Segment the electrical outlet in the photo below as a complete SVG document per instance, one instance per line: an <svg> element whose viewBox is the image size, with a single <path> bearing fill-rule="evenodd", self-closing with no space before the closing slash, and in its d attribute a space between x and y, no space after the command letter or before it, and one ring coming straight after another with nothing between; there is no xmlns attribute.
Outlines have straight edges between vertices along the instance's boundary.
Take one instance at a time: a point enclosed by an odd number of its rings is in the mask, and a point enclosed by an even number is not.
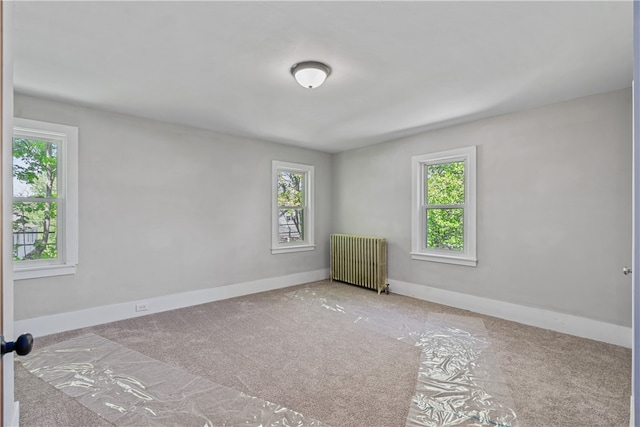
<svg viewBox="0 0 640 427"><path fill-rule="evenodd" d="M146 302L142 302L144 303L137 303L135 306L135 311L138 312L147 311L149 308L149 304Z"/></svg>

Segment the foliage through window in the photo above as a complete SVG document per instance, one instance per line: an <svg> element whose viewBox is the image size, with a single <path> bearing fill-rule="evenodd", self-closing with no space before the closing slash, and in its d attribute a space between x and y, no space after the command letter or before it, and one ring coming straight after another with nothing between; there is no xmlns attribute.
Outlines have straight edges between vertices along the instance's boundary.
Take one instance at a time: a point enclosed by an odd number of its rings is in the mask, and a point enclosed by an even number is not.
<svg viewBox="0 0 640 427"><path fill-rule="evenodd" d="M475 249L475 147L413 157L414 204L413 219L412 258L416 259L476 266Z"/></svg>
<svg viewBox="0 0 640 427"><path fill-rule="evenodd" d="M58 159L58 142L16 137L13 140L13 166L14 188L13 217L13 255L14 261L49 259L58 259L57 233L58 229L58 221L57 208L59 204L57 171Z"/></svg>
<svg viewBox="0 0 640 427"><path fill-rule="evenodd" d="M13 137L13 255L16 279L74 273L77 260L77 128L66 126L21 119L15 119Z"/></svg>
<svg viewBox="0 0 640 427"><path fill-rule="evenodd" d="M304 240L304 227L305 193L304 188L305 174L297 172L282 170L278 170L278 213L279 217L278 226L278 238L280 243L293 242Z"/></svg>
<svg viewBox="0 0 640 427"><path fill-rule="evenodd" d="M313 166L274 161L272 166L274 185L274 202L272 246L272 254L305 250L310 250L314 249L313 232L313 196L312 192Z"/></svg>
<svg viewBox="0 0 640 427"><path fill-rule="evenodd" d="M464 162L451 162L438 164L426 164L424 168L426 200L425 208L426 226L426 248L433 249L450 250L460 252L464 250L464 201L465 197L464 186Z"/></svg>

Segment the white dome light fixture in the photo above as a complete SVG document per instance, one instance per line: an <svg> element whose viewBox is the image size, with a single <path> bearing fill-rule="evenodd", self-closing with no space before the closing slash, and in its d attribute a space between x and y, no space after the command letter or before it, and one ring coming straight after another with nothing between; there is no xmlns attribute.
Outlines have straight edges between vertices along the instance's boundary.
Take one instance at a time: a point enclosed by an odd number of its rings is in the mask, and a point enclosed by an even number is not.
<svg viewBox="0 0 640 427"><path fill-rule="evenodd" d="M291 73L299 84L304 87L310 89L316 88L323 84L326 79L331 73L331 68L326 64L316 61L305 61L293 65L291 68Z"/></svg>

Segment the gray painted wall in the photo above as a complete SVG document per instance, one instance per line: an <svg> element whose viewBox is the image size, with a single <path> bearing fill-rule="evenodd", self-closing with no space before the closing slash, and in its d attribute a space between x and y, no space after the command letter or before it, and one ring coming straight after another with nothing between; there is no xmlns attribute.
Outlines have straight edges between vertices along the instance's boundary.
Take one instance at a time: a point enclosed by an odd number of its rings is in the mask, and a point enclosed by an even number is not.
<svg viewBox="0 0 640 427"><path fill-rule="evenodd" d="M15 99L15 116L79 126L80 130L80 262L77 275L20 281L15 284L15 320L327 268L329 231L381 236L389 240L389 277L393 279L629 326L631 319L631 280L620 271L631 259L631 90L623 90L439 130L412 137L334 155L224 135L19 95ZM411 156L471 145L478 145L478 264L476 268L411 260ZM270 255L270 175L272 159L311 164L316 167L316 252Z"/></svg>
<svg viewBox="0 0 640 427"><path fill-rule="evenodd" d="M631 280L621 273L622 267L631 263L631 199L632 153L631 90L627 89L435 131L412 137L334 155L333 231L387 237L389 246L389 277L393 279L584 317L625 326L631 325ZM470 267L411 260L411 156L471 145L478 146L478 267Z"/></svg>
<svg viewBox="0 0 640 427"><path fill-rule="evenodd" d="M331 154L218 134L175 125L83 108L16 94L14 116L79 126L79 243L80 259L76 275L15 281L15 319L19 320L111 304L323 269L328 267L328 234L330 230ZM317 248L311 252L271 255L271 163L273 159L315 165L315 193L316 209L315 228Z"/></svg>

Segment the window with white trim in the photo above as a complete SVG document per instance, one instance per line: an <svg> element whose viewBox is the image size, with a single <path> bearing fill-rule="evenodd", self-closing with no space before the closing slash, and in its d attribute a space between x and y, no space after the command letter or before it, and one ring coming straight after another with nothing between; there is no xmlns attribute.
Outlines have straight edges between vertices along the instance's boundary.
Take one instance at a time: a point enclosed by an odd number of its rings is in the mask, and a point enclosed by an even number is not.
<svg viewBox="0 0 640 427"><path fill-rule="evenodd" d="M273 160L272 166L272 254L315 250L314 233L313 184L314 166L284 162Z"/></svg>
<svg viewBox="0 0 640 427"><path fill-rule="evenodd" d="M14 279L24 279L62 275L75 273L78 257L78 127L14 118L13 137L13 245Z"/></svg>
<svg viewBox="0 0 640 427"><path fill-rule="evenodd" d="M412 259L473 266L477 265L476 250L476 146L412 157L412 173L413 177L412 192Z"/></svg>

